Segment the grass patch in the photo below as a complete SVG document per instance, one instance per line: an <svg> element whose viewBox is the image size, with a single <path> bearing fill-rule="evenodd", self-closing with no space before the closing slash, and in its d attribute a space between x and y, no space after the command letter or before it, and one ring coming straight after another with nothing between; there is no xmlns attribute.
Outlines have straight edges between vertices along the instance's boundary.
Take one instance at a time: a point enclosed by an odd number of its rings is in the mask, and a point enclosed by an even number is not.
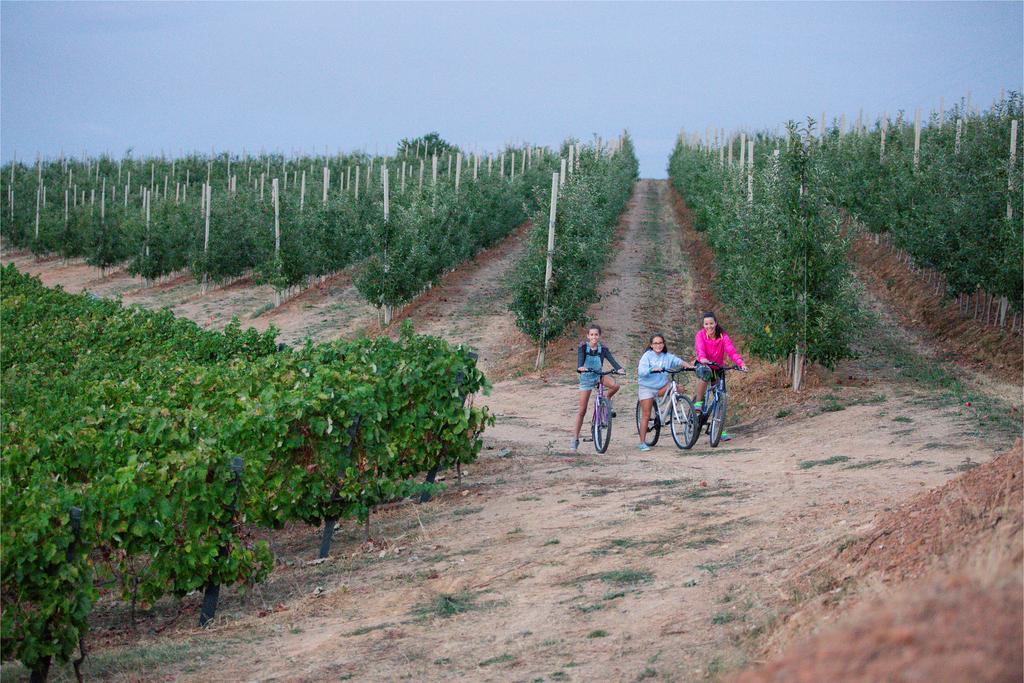
<svg viewBox="0 0 1024 683"><path fill-rule="evenodd" d="M561 543L559 539L551 539L542 544L545 546L557 545Z"/></svg>
<svg viewBox="0 0 1024 683"><path fill-rule="evenodd" d="M540 501L542 498L535 496L520 496L516 498L516 501L521 502L529 502Z"/></svg>
<svg viewBox="0 0 1024 683"><path fill-rule="evenodd" d="M476 601L477 596L469 591L461 591L454 594L440 594L427 603L421 604L413 608L413 613L419 616L435 616L445 618L480 608Z"/></svg>
<svg viewBox="0 0 1024 683"><path fill-rule="evenodd" d="M456 509L452 511L452 515L457 516L466 516L474 514L481 512L485 508L481 507L469 507Z"/></svg>
<svg viewBox="0 0 1024 683"><path fill-rule="evenodd" d="M939 449L946 448L948 444L943 443L939 442L928 442L922 446L922 450L926 450Z"/></svg>
<svg viewBox="0 0 1024 683"><path fill-rule="evenodd" d="M722 541L713 537L707 537L686 542L684 547L691 549L699 549L706 548L713 545L717 545L722 543Z"/></svg>
<svg viewBox="0 0 1024 683"><path fill-rule="evenodd" d="M651 485L665 487L674 487L679 485L685 483L685 481L680 479L669 479L665 480L656 480L651 482Z"/></svg>
<svg viewBox="0 0 1024 683"><path fill-rule="evenodd" d="M730 623L738 619L738 616L733 612L719 612L712 616L712 624L717 625L722 625Z"/></svg>
<svg viewBox="0 0 1024 683"><path fill-rule="evenodd" d="M395 625L392 621L380 624L358 628L352 631L341 634L344 637L350 637L364 635L368 633L390 627Z"/></svg>
<svg viewBox="0 0 1024 683"><path fill-rule="evenodd" d="M847 470L864 469L872 468L881 465L895 462L895 459L873 459L858 462L847 465L842 468Z"/></svg>
<svg viewBox="0 0 1024 683"><path fill-rule="evenodd" d="M639 674L636 680L639 681L651 678L657 677L657 671L651 667L647 667L646 669Z"/></svg>
<svg viewBox="0 0 1024 683"><path fill-rule="evenodd" d="M479 662L478 666L482 667L515 661L516 657L508 653L504 653L504 654Z"/></svg>
<svg viewBox="0 0 1024 683"><path fill-rule="evenodd" d="M709 486L705 487L695 486L682 494L681 497L685 499L695 500L716 497L732 497L736 494L727 483L722 485L713 487Z"/></svg>
<svg viewBox="0 0 1024 683"><path fill-rule="evenodd" d="M618 585L633 585L650 582L653 578L652 574L645 570L624 569L588 574L564 582L560 585L569 585L598 580L607 583Z"/></svg>
<svg viewBox="0 0 1024 683"><path fill-rule="evenodd" d="M581 495L584 497L602 497L613 492L609 489L605 488L600 488L598 489L593 489L586 491Z"/></svg>
<svg viewBox="0 0 1024 683"><path fill-rule="evenodd" d="M798 469L809 469L817 466L828 465L849 461L850 459L848 456L839 455L821 460L806 460L798 463Z"/></svg>
<svg viewBox="0 0 1024 683"><path fill-rule="evenodd" d="M911 423L913 422L912 418L904 416L897 416L893 418L893 422L904 423Z"/></svg>
<svg viewBox="0 0 1024 683"><path fill-rule="evenodd" d="M936 464L932 461L922 460L914 460L910 462L903 465L905 467L914 467L932 465Z"/></svg>
<svg viewBox="0 0 1024 683"><path fill-rule="evenodd" d="M598 629L593 631L588 634L587 638L601 638L606 637L609 635L607 631Z"/></svg>
<svg viewBox="0 0 1024 683"><path fill-rule="evenodd" d="M781 419L789 416L793 414L793 411L788 409L783 409L778 411L775 415L775 419Z"/></svg>
<svg viewBox="0 0 1024 683"><path fill-rule="evenodd" d="M822 405L820 411L821 413L836 412L844 410L846 406L835 397L829 396Z"/></svg>
<svg viewBox="0 0 1024 683"><path fill-rule="evenodd" d="M848 548L854 544L859 540L859 536L849 535L845 535L838 541L836 553L837 555L841 553Z"/></svg>
<svg viewBox="0 0 1024 683"><path fill-rule="evenodd" d="M965 472L978 467L981 463L973 461L969 458L965 458L961 463L952 468L947 468L946 472Z"/></svg>
<svg viewBox="0 0 1024 683"><path fill-rule="evenodd" d="M668 503L657 496L651 498L643 499L627 505L626 507L630 507L636 510L645 510L654 506L665 505Z"/></svg>

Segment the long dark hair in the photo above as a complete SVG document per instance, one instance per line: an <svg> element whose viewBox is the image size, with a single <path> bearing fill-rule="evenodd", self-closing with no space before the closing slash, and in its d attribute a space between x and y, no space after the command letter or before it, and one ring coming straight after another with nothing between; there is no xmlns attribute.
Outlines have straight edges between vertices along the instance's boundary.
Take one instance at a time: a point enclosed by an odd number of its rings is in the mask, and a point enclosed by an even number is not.
<svg viewBox="0 0 1024 683"><path fill-rule="evenodd" d="M702 324L704 319L710 318L715 321L715 329L713 338L717 339L721 337L725 332L724 330L718 321L716 316L713 311L705 311L702 316Z"/></svg>
<svg viewBox="0 0 1024 683"><path fill-rule="evenodd" d="M650 336L648 346L646 350L650 350L653 351L652 343L655 338L661 338L664 343L662 351L668 354L669 350L668 348L667 341L662 333L655 333Z"/></svg>

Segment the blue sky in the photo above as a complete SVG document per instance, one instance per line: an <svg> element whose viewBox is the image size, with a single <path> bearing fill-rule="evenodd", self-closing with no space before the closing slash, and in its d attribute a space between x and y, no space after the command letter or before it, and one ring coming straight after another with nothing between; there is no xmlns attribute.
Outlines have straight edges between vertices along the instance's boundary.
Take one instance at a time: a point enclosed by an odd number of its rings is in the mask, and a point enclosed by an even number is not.
<svg viewBox="0 0 1024 683"><path fill-rule="evenodd" d="M973 101L987 107L1002 88L1020 90L1024 74L1024 3L405 3L53 3L4 1L0 3L0 156L5 160L83 151L139 154L217 149L298 151L363 149L387 153L400 138L434 131L467 149L488 150L510 141L556 144L567 136L613 136L626 127L636 140L643 176L662 177L678 129L704 130L706 126L772 128L790 118L848 115L937 108L941 96L948 106L971 90Z"/></svg>

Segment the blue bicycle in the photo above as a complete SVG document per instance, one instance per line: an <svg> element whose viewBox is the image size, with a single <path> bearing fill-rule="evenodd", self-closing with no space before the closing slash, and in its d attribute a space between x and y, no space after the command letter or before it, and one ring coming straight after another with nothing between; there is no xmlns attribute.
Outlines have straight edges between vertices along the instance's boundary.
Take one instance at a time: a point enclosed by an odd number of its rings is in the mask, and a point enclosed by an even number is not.
<svg viewBox="0 0 1024 683"><path fill-rule="evenodd" d="M684 431L684 439L688 448L693 447L706 425L710 445L713 449L719 445L724 428L727 406L726 379L726 373L730 371L744 371L736 365L726 367L712 362L702 364L698 363L698 369L702 366L711 372L704 398L702 410L691 411L689 420Z"/></svg>

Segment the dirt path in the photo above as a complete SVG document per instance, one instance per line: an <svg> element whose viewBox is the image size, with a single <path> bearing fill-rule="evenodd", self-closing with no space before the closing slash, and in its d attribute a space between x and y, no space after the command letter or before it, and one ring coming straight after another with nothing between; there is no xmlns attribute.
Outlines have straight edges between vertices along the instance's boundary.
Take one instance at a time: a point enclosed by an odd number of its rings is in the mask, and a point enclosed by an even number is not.
<svg viewBox="0 0 1024 683"><path fill-rule="evenodd" d="M650 453L637 452L633 424L636 364L650 331L661 330L682 353L697 319L680 236L664 180L639 182L617 235L618 249L601 285L602 301L590 313L605 327L605 339L633 378L616 399L617 417L609 453L597 456L586 442L576 458L564 453L575 408L573 338L549 351L553 369L497 382L486 402L498 416L479 462L467 468L462 483L426 505L403 504L373 516L371 544L362 543L362 531L350 524L338 531L331 561L312 564L317 532L303 527L272 538L280 565L267 583L246 596L227 590L217 624L211 630L171 629L176 647L166 646L167 636L96 657L106 677L131 677L144 660L145 675L193 680L613 680L714 678L745 663L746 646L796 600L788 580L794 568L843 546L867 528L878 511L947 480L972 462L985 461L1000 448L972 429L974 416L933 388L896 375L868 388L836 386L825 405L805 418L780 419L712 451L704 438L691 452L678 451L667 434ZM475 346L490 369L534 352L511 328L502 278L515 259L522 239L515 236L407 312L418 329ZM843 369L863 374L890 361L869 357ZM742 376L729 389L743 395Z"/></svg>

